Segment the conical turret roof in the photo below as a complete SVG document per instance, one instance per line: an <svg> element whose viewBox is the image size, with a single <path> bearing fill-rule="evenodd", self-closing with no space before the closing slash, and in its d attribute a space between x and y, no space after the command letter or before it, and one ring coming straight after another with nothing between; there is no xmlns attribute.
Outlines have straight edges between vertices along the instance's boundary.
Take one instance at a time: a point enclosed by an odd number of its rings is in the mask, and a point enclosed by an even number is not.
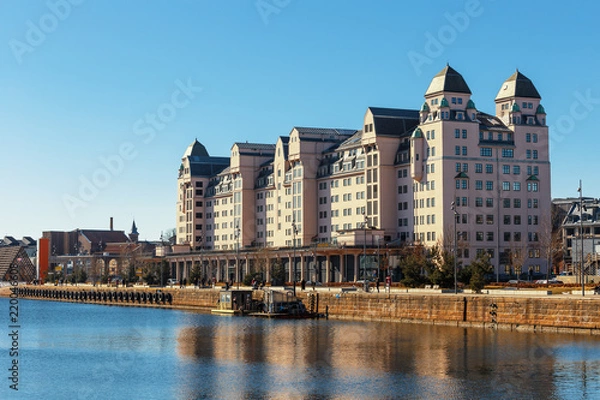
<svg viewBox="0 0 600 400"><path fill-rule="evenodd" d="M185 158L191 156L201 156L208 157L209 155L205 147L196 139L193 143L189 145L184 154L182 158Z"/></svg>
<svg viewBox="0 0 600 400"><path fill-rule="evenodd" d="M542 98L530 79L517 70L514 74L509 77L503 84L496 97L496 101L507 98L514 97L520 97L540 99Z"/></svg>
<svg viewBox="0 0 600 400"><path fill-rule="evenodd" d="M449 92L470 94L472 93L461 74L448 65L446 67L434 76L425 94L425 96L436 94L444 92Z"/></svg>

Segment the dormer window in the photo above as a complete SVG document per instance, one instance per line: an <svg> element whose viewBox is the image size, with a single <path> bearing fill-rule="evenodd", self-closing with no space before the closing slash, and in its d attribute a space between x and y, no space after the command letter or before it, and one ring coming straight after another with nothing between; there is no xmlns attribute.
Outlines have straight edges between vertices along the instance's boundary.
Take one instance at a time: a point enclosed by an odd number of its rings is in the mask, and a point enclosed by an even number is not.
<svg viewBox="0 0 600 400"><path fill-rule="evenodd" d="M457 120L461 120L465 119L463 117L463 113L461 112L456 112L456 118Z"/></svg>

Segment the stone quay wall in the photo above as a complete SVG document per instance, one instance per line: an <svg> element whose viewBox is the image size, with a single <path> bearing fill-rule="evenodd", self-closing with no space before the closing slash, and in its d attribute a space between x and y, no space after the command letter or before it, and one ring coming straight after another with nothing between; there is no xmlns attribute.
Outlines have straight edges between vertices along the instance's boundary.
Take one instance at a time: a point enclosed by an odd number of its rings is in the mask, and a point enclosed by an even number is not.
<svg viewBox="0 0 600 400"><path fill-rule="evenodd" d="M318 290L318 313L326 313L331 318L351 320L402 322L497 328L501 329L594 334L600 334L600 296L576 297L560 296L520 296L480 294L398 293L372 293L328 291ZM19 286L19 297L43 300L79 302L114 305L209 310L215 307L220 292L214 289L138 288L77 287L73 286ZM298 293L299 297L308 305L308 291ZM4 287L0 292L1 296L8 296L10 288Z"/></svg>

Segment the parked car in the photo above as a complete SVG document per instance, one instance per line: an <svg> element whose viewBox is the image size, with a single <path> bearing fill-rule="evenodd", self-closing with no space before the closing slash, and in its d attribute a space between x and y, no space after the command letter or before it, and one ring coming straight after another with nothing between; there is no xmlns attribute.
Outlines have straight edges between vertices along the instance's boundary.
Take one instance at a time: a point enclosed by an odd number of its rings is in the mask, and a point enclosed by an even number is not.
<svg viewBox="0 0 600 400"><path fill-rule="evenodd" d="M167 280L167 284L168 286L179 285L179 281L175 280L177 279L171 279L171 278Z"/></svg>

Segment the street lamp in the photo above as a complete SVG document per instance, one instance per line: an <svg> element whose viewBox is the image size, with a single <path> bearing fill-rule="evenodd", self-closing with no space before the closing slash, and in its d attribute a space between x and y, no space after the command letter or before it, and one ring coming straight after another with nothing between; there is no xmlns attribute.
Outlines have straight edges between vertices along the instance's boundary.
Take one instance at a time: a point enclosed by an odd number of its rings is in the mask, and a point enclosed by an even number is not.
<svg viewBox="0 0 600 400"><path fill-rule="evenodd" d="M235 233L236 243L236 270L237 278L236 276L237 284L237 289L239 289L240 279L241 275L240 271L239 258L239 243L240 229L238 224L236 227Z"/></svg>
<svg viewBox="0 0 600 400"><path fill-rule="evenodd" d="M363 254L364 271L363 275L364 285L364 291L368 293L367 271L366 256L366 246L367 238L366 240L367 235L366 234L368 222L368 218L366 214L367 213L363 213L364 218L363 227L364 233Z"/></svg>
<svg viewBox="0 0 600 400"><path fill-rule="evenodd" d="M296 295L296 243L296 235L298 232L298 230L294 219L292 222L293 244L293 257L292 262L293 266L292 270L293 276L293 293L295 297Z"/></svg>
<svg viewBox="0 0 600 400"><path fill-rule="evenodd" d="M458 293L457 288L457 224L458 212L456 211L455 202L453 202L455 201L451 202L451 210L453 211L454 225L454 293L456 294Z"/></svg>
<svg viewBox="0 0 600 400"><path fill-rule="evenodd" d="M579 181L579 186L578 190L580 198L580 230L581 252L581 258L580 262L581 272L581 276L582 296L585 296L584 268L584 252L583 245L584 247L583 236L583 211L584 205L583 207L582 186L582 180Z"/></svg>

